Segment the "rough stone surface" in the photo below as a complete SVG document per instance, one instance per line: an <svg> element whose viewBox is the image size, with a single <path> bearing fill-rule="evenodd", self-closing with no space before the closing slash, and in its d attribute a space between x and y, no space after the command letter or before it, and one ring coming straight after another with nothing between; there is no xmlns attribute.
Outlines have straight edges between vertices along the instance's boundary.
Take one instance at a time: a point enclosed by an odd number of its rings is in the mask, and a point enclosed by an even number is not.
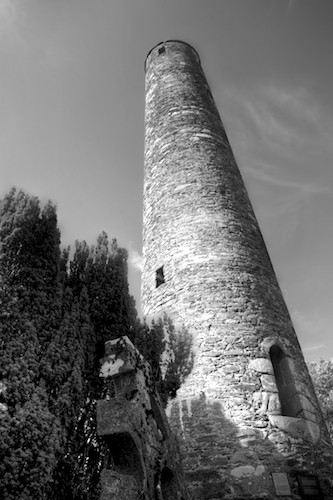
<svg viewBox="0 0 333 500"><path fill-rule="evenodd" d="M275 415L271 415L269 418L271 424L275 427L282 430L287 434L297 439L301 439L303 440L310 441L314 444L316 444L320 437L320 430L319 426L315 423L304 419L282 416Z"/></svg>
<svg viewBox="0 0 333 500"><path fill-rule="evenodd" d="M256 358L258 359L254 359L250 360L249 365L249 370L254 370L260 373L269 374L273 375L274 374L272 362L269 360L265 358Z"/></svg>
<svg viewBox="0 0 333 500"><path fill-rule="evenodd" d="M244 476L253 476L255 473L256 469L252 466L240 466L234 469L231 469L231 475L237 478L241 478Z"/></svg>
<svg viewBox="0 0 333 500"><path fill-rule="evenodd" d="M262 375L260 378L263 390L265 391L274 392L278 392L278 390L276 384L275 377L272 375Z"/></svg>
<svg viewBox="0 0 333 500"><path fill-rule="evenodd" d="M104 438L109 451L104 460L106 466L101 475L101 500L149 500L160 497L164 500L187 499L177 443L172 434L158 394L155 390L149 365L126 336L106 343L106 356L102 361L100 376L105 379L105 399L97 401L97 433Z"/></svg>
<svg viewBox="0 0 333 500"><path fill-rule="evenodd" d="M168 313L177 326L185 326L193 340L194 366L168 410L169 421L179 439L189 491L193 499L275 498L271 472L286 472L294 499L299 498L299 489L295 472L301 471L317 475L327 498L333 497L332 482L332 448L302 353L240 173L195 50L182 42L168 41L153 48L146 59L145 164L144 192L142 304L144 314L149 318ZM265 466L264 474L236 477L231 470L256 471ZM283 428L275 417L287 418L289 413L300 425L289 424ZM239 435L242 429L250 429L253 434ZM157 270L163 274L163 283L157 280Z"/></svg>
<svg viewBox="0 0 333 500"><path fill-rule="evenodd" d="M138 485L134 477L129 475L124 475L120 474L113 470L108 469L104 469L101 473L101 479L100 477L101 487L101 493L100 500L129 500L133 498L137 498Z"/></svg>

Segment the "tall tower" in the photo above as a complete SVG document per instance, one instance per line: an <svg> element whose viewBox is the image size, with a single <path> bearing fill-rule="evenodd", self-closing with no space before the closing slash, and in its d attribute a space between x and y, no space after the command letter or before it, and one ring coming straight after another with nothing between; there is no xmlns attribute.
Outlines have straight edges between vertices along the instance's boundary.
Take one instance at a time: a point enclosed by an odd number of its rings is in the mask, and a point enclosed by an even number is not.
<svg viewBox="0 0 333 500"><path fill-rule="evenodd" d="M169 407L169 420L180 441L189 492L193 499L294 498L333 498L332 448L305 362L248 196L196 51L184 42L172 40L159 44L150 51L146 59L145 164L144 193L142 306L144 314L149 317L167 313L179 327L184 325L193 339L194 367Z"/></svg>

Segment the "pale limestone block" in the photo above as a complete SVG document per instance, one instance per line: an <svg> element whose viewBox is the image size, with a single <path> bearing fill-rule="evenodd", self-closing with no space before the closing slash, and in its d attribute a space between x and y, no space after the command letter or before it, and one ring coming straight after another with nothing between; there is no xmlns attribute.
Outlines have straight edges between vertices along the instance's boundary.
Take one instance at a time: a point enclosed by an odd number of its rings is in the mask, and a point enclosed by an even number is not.
<svg viewBox="0 0 333 500"><path fill-rule="evenodd" d="M286 443L287 439L288 439L287 435L283 432L282 431L274 430L274 431L269 433L268 438L272 443L277 444L281 444Z"/></svg>
<svg viewBox="0 0 333 500"><path fill-rule="evenodd" d="M259 465L259 467L258 465L255 471L255 476L260 476L264 474L266 469L265 468L263 465Z"/></svg>
<svg viewBox="0 0 333 500"><path fill-rule="evenodd" d="M223 371L227 373L231 373L240 371L240 367L239 366L231 365L226 365L224 366L223 367Z"/></svg>
<svg viewBox="0 0 333 500"><path fill-rule="evenodd" d="M255 473L256 469L252 466L247 465L245 466L240 466L235 468L231 470L231 475L237 478L242 478L245 476L253 476Z"/></svg>
<svg viewBox="0 0 333 500"><path fill-rule="evenodd" d="M116 360L115 355L111 356L105 361L101 367L100 372L100 376L105 378L110 377L112 377L118 374L125 363L122 359L118 358Z"/></svg>
<svg viewBox="0 0 333 500"><path fill-rule="evenodd" d="M0 403L0 412L6 412L8 410L8 406L4 403Z"/></svg>
<svg viewBox="0 0 333 500"><path fill-rule="evenodd" d="M105 348L107 356L102 360L102 364L100 372L100 376L104 378L113 377L118 374L127 372L134 371L137 365L139 358L143 363L143 358L127 336L125 336L105 342Z"/></svg>
<svg viewBox="0 0 333 500"><path fill-rule="evenodd" d="M279 397L277 393L272 393L269 398L268 409L268 413L273 415L273 414L277 415L281 415L281 405Z"/></svg>
<svg viewBox="0 0 333 500"><path fill-rule="evenodd" d="M255 437L258 435L258 431L250 427L240 427L237 433L237 437L251 437L249 436Z"/></svg>
<svg viewBox="0 0 333 500"><path fill-rule="evenodd" d="M265 392L262 392L262 406L261 406L259 414L262 415L263 415L267 412L269 399L269 393Z"/></svg>
<svg viewBox="0 0 333 500"><path fill-rule="evenodd" d="M258 359L254 359L249 362L249 368L250 370L254 370L260 373L264 373L273 375L273 366L270 360L265 358L256 358Z"/></svg>
<svg viewBox="0 0 333 500"><path fill-rule="evenodd" d="M261 391L257 391L253 393L253 405L255 409L259 409L261 407L262 399L262 393Z"/></svg>
<svg viewBox="0 0 333 500"><path fill-rule="evenodd" d="M319 426L315 423L310 421L299 418L290 417L277 415L269 415L269 420L272 425L282 430L291 436L297 439L301 439L312 442L314 444L319 440L320 436L320 430Z"/></svg>
<svg viewBox="0 0 333 500"><path fill-rule="evenodd" d="M274 375L263 375L259 378L261 379L262 386L265 391L273 392L277 393L278 391Z"/></svg>

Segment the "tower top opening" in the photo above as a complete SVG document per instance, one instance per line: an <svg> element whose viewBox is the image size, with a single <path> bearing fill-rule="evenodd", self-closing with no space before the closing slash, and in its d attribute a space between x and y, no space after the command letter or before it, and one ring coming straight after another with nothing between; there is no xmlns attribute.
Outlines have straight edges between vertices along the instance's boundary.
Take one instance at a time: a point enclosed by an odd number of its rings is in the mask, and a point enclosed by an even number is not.
<svg viewBox="0 0 333 500"><path fill-rule="evenodd" d="M144 66L145 72L147 68L147 63L151 55L156 52L158 55L158 48L161 48L161 46L166 46L169 44L175 44L184 45L190 48L194 53L200 64L200 58L196 50L189 43L179 40L167 40L163 42L160 42L153 47L148 53L146 57Z"/></svg>

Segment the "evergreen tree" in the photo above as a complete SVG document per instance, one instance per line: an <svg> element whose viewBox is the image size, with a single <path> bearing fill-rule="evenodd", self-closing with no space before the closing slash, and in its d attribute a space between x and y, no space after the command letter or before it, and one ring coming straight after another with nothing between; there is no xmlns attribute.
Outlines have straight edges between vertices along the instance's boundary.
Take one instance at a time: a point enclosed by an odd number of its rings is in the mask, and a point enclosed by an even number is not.
<svg viewBox="0 0 333 500"><path fill-rule="evenodd" d="M103 439L98 438L96 431L96 402L100 397L103 386L99 377L100 359L104 354L104 345L106 341L124 335L128 335L134 337L138 322L134 301L129 293L127 274L127 252L123 249L119 248L115 239L109 244L107 233L103 232L98 238L95 246L89 248L86 242L76 242L74 255L69 265L68 285L71 289L74 298L80 297L80 312L85 308L85 316L88 320L85 329L81 330L81 336L85 338L85 359L83 380L85 385L84 396L84 404L81 406L74 433L75 437L71 445L71 456L79 466L75 471L73 468L72 481L73 485L72 492L73 498L95 498L97 494L97 483L102 462L103 448L105 444ZM84 296L84 306L82 302Z"/></svg>
<svg viewBox="0 0 333 500"><path fill-rule="evenodd" d="M47 390L40 372L40 361L60 317L60 290L58 280L59 237L54 206L49 204L41 211L38 199L13 189L0 204L0 336L1 346L0 377L2 405L0 410L1 414L0 451L0 498L15 499L48 498L52 490L51 482L53 470L60 448L61 425L59 419L50 411Z"/></svg>
<svg viewBox="0 0 333 500"><path fill-rule="evenodd" d="M323 414L325 420L327 424L328 430L333 443L333 360L326 361L322 359L318 362L314 362L308 363L308 367Z"/></svg>
<svg viewBox="0 0 333 500"><path fill-rule="evenodd" d="M51 202L41 209L39 199L13 188L0 204L0 497L9 500L47 499L52 500L94 500L98 498L98 482L106 443L96 434L96 402L101 396L103 386L99 376L99 360L104 354L104 342L127 334L151 365L156 383L165 401L174 395L192 366L191 339L185 330L176 333L173 324L166 316L149 327L138 320L134 300L128 290L127 251L119 247L115 238L110 243L105 232L100 235L94 247L89 247L86 242L76 242L73 257L69 260L70 248L60 251L60 240L55 207Z"/></svg>

